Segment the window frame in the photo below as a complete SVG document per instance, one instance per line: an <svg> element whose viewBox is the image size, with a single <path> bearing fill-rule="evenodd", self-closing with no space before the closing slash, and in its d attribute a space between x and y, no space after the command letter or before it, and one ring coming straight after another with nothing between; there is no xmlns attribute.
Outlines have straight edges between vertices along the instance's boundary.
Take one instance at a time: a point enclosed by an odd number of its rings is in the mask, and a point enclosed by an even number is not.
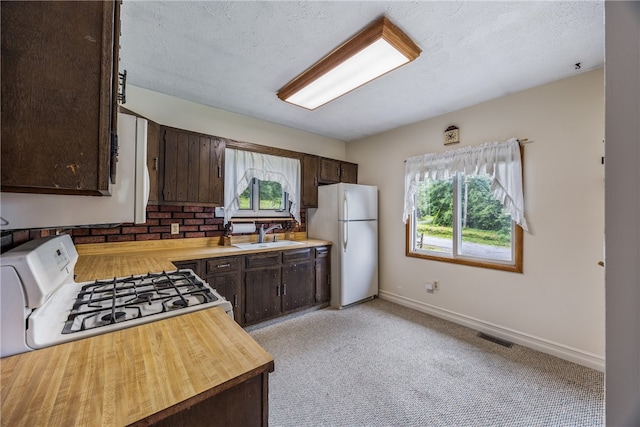
<svg viewBox="0 0 640 427"><path fill-rule="evenodd" d="M487 259L456 255L456 244L455 240L462 231L453 231L452 241L453 247L451 255L438 255L434 252L428 253L414 251L414 236L413 229L415 222L414 217L416 212L413 212L407 220L405 228L405 256L409 257L450 263L518 273L523 273L523 249L524 233L523 229L512 220L512 243L513 263L502 262L498 260L494 261ZM460 205L458 200L459 184L458 179L455 179L453 188L454 206L454 220L456 225L458 222ZM524 192L524 151L522 146L520 146L522 182Z"/></svg>
<svg viewBox="0 0 640 427"><path fill-rule="evenodd" d="M285 208L281 210L274 210L260 209L259 204L260 206L259 197L260 197L259 188L260 180L256 178L252 178L251 183L251 197L252 209L239 209L232 218L290 218L291 214L287 208L289 204L288 193L283 191L283 204Z"/></svg>

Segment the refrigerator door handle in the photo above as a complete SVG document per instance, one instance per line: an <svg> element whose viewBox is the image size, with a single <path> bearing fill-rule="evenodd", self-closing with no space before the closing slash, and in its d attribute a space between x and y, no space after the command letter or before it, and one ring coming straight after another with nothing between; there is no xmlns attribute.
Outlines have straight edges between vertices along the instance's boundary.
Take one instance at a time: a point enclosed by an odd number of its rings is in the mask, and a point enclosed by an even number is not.
<svg viewBox="0 0 640 427"><path fill-rule="evenodd" d="M348 222L349 218L348 209L348 202L346 190L345 188L343 203L343 212L344 216L343 227L343 250L345 253L347 249L348 239Z"/></svg>
<svg viewBox="0 0 640 427"><path fill-rule="evenodd" d="M346 252L347 250L348 238L348 221L343 221L343 243L342 241L343 247L343 252Z"/></svg>
<svg viewBox="0 0 640 427"><path fill-rule="evenodd" d="M344 220L347 221L351 218L349 218L348 209L348 201L347 197L346 190L345 191L343 203Z"/></svg>

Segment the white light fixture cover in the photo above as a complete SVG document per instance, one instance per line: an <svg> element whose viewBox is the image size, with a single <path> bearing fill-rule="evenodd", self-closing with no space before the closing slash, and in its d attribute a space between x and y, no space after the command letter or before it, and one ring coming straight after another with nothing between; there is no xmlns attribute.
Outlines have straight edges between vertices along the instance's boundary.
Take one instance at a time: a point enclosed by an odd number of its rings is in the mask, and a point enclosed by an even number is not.
<svg viewBox="0 0 640 427"><path fill-rule="evenodd" d="M362 31L283 87L278 93L278 97L284 101L312 110L317 108L344 94L349 92L417 58L421 51L407 36L387 19L383 17Z"/></svg>

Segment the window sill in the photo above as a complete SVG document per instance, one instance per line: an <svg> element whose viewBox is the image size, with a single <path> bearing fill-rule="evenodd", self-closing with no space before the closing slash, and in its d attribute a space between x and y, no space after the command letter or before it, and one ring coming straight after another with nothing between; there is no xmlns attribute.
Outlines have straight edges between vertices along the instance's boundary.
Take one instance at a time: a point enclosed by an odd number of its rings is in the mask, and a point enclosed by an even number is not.
<svg viewBox="0 0 640 427"><path fill-rule="evenodd" d="M509 264L503 264L479 261L461 258L456 258L439 256L409 252L407 250L406 256L410 257L450 263L497 270L520 273L523 273L522 263L516 263L515 265Z"/></svg>

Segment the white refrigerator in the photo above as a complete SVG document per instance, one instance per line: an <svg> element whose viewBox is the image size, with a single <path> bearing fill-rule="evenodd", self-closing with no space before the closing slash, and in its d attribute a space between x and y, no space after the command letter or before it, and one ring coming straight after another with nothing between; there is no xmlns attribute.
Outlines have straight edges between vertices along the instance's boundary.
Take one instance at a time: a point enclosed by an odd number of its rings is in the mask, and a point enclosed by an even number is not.
<svg viewBox="0 0 640 427"><path fill-rule="evenodd" d="M309 238L329 240L333 242L331 253L331 307L342 308L358 302L372 298L378 294L378 207L377 186L340 183L318 187L318 209L308 209L307 228Z"/></svg>

